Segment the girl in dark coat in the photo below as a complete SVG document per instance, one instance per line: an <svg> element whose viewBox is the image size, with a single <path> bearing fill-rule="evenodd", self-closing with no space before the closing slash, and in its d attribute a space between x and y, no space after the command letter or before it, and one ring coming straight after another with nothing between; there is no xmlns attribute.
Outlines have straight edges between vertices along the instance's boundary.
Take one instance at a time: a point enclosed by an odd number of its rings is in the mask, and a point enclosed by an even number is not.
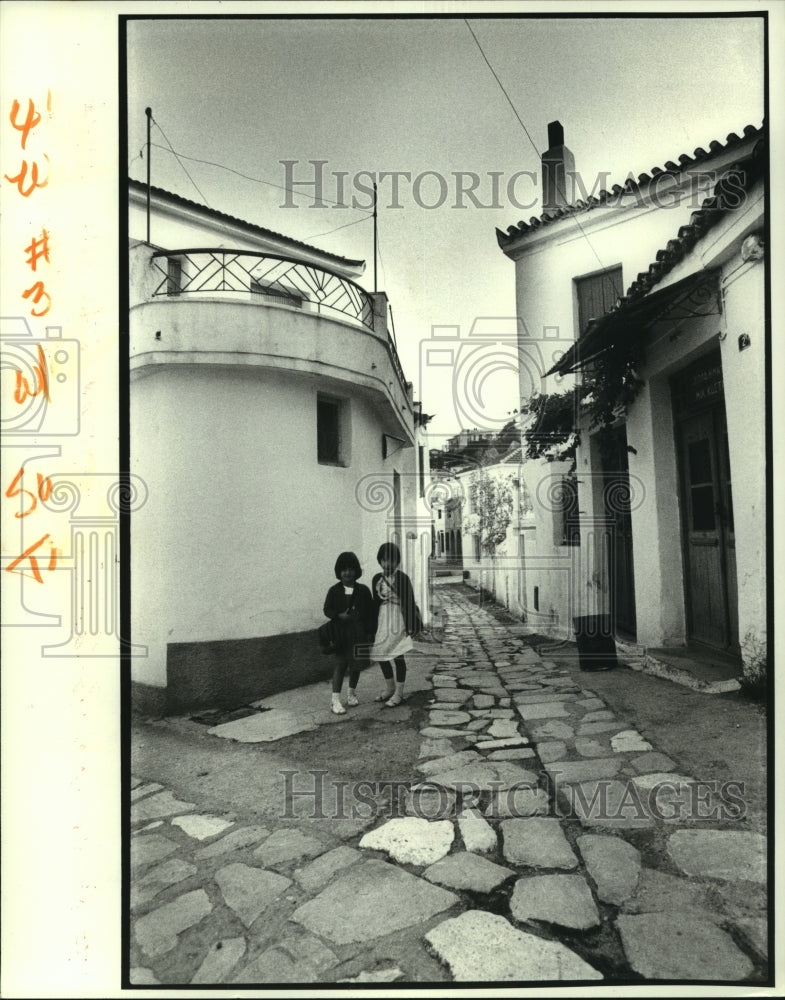
<svg viewBox="0 0 785 1000"><path fill-rule="evenodd" d="M336 714L345 714L346 710L341 701L341 692L344 676L348 669L349 676L347 704L350 708L359 704L356 693L360 670L364 660L363 652L375 630L375 608L370 591L366 586L357 582L363 572L354 552L341 552L333 569L339 582L328 590L323 609L326 617L332 620L336 647L332 686L331 710Z"/></svg>
<svg viewBox="0 0 785 1000"><path fill-rule="evenodd" d="M375 575L372 582L373 599L377 610L377 626L374 643L370 652L370 658L378 660L386 685L386 691L375 699L388 707L395 707L404 701L404 687L406 675L405 653L413 648L412 636L420 630L420 619L411 582L408 576L399 569L401 558L399 548L394 543L385 543L379 549L376 557L383 571ZM393 680L393 661L395 666L395 680Z"/></svg>

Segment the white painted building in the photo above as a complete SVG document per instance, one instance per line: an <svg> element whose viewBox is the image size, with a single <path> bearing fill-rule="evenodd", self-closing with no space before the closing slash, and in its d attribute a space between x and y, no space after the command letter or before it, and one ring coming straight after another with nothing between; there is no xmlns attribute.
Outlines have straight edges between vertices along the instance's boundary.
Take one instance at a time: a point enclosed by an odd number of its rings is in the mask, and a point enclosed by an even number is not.
<svg viewBox="0 0 785 1000"><path fill-rule="evenodd" d="M623 184L575 202L552 194L550 210L497 234L501 249L515 263L517 310L523 329L520 339L522 396L536 372L544 393L560 393L628 350L643 387L624 412L617 408L610 445L603 454L585 404L578 411L577 494L571 494L568 462L528 462L525 475L535 496L536 541L525 550L527 608L533 610L535 586L540 610L553 613L555 633L570 636L575 615L611 614L616 634L650 648L689 646L695 644L740 655L751 678L765 661L767 632L766 415L766 351L765 130L748 126L742 136L734 135ZM549 126L550 154L565 146L560 124Z"/></svg>
<svg viewBox="0 0 785 1000"><path fill-rule="evenodd" d="M388 327L387 296L365 292L355 281L365 264L341 258L153 187L147 235L147 187L132 180L129 184L130 428L131 471L145 480L150 498L131 520L131 590L133 643L146 645L149 655L132 659L137 705L156 710L175 711L234 704L327 675L312 632L323 620L322 607L339 551L356 551L367 583L377 569L375 554L382 541L397 540L404 554L404 570L419 579L423 546L416 537L419 498L415 406ZM427 594L418 594L427 617Z"/></svg>

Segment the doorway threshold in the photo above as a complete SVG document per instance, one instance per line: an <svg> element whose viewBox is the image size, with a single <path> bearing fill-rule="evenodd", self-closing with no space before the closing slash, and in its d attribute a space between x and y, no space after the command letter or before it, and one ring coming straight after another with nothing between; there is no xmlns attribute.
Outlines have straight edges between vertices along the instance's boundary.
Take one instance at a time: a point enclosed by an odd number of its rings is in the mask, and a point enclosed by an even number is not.
<svg viewBox="0 0 785 1000"><path fill-rule="evenodd" d="M741 658L730 653L694 643L681 647L666 647L654 648L630 647L638 652L636 656L625 657L625 643L617 643L619 656L633 669L666 679L705 694L720 694L739 690L743 669Z"/></svg>

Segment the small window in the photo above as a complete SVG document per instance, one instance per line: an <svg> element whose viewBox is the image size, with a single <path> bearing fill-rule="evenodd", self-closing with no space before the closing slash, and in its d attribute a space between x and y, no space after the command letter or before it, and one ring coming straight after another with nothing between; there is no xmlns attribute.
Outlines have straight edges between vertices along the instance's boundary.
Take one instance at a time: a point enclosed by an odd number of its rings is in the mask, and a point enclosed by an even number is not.
<svg viewBox="0 0 785 1000"><path fill-rule="evenodd" d="M560 545L580 545L580 534L577 480L574 475L562 476L560 493L560 506L555 515L555 544Z"/></svg>
<svg viewBox="0 0 785 1000"><path fill-rule="evenodd" d="M605 270L599 273L575 280L578 303L578 310L579 336L585 332L590 320L600 318L615 306L617 299L624 294L622 279L622 267L617 266Z"/></svg>
<svg viewBox="0 0 785 1000"><path fill-rule="evenodd" d="M272 301L291 306L302 308L303 297L294 292L280 286L273 286L265 285L255 279L251 279L250 284L250 290L252 298L268 301Z"/></svg>
<svg viewBox="0 0 785 1000"><path fill-rule="evenodd" d="M317 447L318 459L319 463L336 464L341 463L341 413L342 405L340 400L320 395L317 398Z"/></svg>
<svg viewBox="0 0 785 1000"><path fill-rule="evenodd" d="M167 295L179 295L182 289L182 263L179 258L171 257L167 259Z"/></svg>

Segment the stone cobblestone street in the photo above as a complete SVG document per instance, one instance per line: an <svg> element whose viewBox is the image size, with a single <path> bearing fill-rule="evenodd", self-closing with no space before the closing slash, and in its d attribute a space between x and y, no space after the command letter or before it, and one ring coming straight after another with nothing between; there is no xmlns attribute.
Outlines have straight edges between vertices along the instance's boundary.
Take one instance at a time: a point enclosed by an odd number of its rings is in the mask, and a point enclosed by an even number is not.
<svg viewBox="0 0 785 1000"><path fill-rule="evenodd" d="M592 674L528 645L520 629L498 621L460 586L441 586L438 595L447 618L442 642L429 644L421 669L428 712L418 727L419 752L392 811L371 810L318 825L299 812L296 795L287 821L207 808L161 781L148 779L135 759L131 792L130 977L131 984L416 983L705 981L760 984L767 976L766 838L738 816L738 801L707 774L686 774L634 720L614 712L592 686ZM231 742L261 745L261 752L285 752L288 737L328 725L353 726L358 708L331 720L323 690L319 713L268 707L209 728L210 746L219 754ZM402 731L420 720L409 702L382 714ZM335 761L309 760L306 768L329 768Z"/></svg>

